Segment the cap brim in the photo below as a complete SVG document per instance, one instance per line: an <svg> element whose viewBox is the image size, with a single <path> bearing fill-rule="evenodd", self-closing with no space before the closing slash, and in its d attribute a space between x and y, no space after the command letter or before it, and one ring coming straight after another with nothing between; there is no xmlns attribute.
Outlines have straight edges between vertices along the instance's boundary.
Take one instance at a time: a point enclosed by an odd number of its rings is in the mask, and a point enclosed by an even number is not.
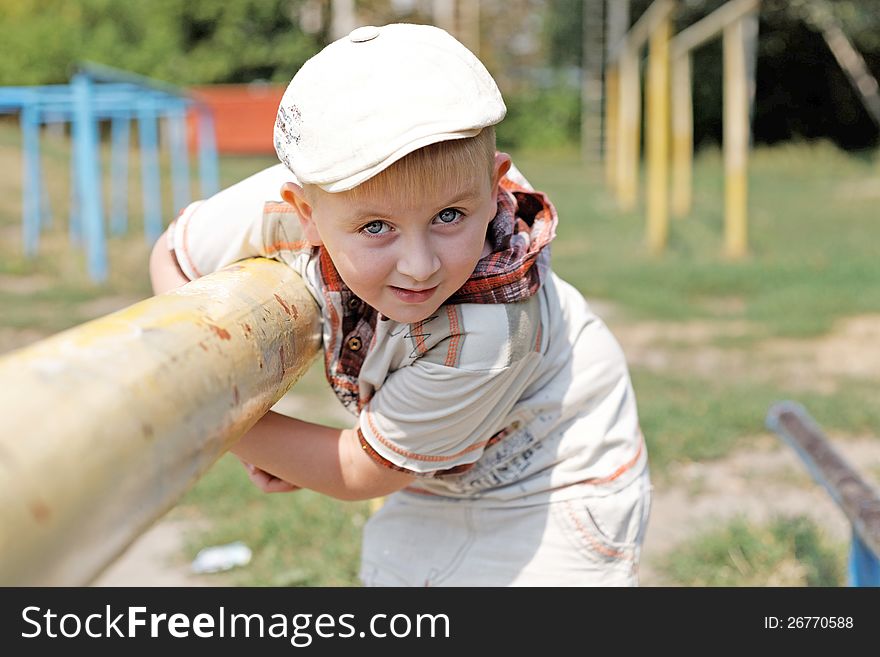
<svg viewBox="0 0 880 657"><path fill-rule="evenodd" d="M426 146L443 141L474 137L480 133L482 128L428 135L412 141L399 148L381 161L370 167L344 178L331 181L310 180L305 182L316 185L327 192L333 193L347 191L376 175L407 155Z"/></svg>

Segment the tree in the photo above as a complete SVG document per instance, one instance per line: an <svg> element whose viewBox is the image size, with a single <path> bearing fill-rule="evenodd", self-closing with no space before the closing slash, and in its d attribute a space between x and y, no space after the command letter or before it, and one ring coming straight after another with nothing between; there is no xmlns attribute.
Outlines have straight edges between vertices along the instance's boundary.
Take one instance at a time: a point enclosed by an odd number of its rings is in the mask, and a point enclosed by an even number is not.
<svg viewBox="0 0 880 657"><path fill-rule="evenodd" d="M287 82L304 61L320 48L319 36L305 35L298 25L298 12L303 0L143 0L137 3L118 0L0 0L0 43L4 43L4 57L0 59L0 84L13 85L65 83L78 61L91 60L176 84L224 82L248 82L258 79Z"/></svg>

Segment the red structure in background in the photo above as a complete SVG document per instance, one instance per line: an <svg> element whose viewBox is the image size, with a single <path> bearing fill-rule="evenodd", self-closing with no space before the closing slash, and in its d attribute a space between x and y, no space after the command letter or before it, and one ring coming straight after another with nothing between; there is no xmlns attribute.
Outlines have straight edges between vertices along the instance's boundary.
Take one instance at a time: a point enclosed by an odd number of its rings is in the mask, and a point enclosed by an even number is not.
<svg viewBox="0 0 880 657"><path fill-rule="evenodd" d="M217 85L189 88L193 97L209 106L213 113L215 123L217 151L222 154L257 155L274 154L273 129L277 110L286 86L253 83L237 85ZM188 118L190 151L195 151L196 123L192 112Z"/></svg>

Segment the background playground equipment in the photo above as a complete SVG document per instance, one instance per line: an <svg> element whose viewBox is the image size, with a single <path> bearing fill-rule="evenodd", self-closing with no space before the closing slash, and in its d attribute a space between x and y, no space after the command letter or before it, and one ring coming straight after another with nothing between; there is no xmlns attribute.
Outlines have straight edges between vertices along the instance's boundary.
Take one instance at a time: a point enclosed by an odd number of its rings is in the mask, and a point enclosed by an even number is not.
<svg viewBox="0 0 880 657"><path fill-rule="evenodd" d="M90 582L154 521L167 512L199 477L303 375L319 350L318 308L297 273L282 263L261 259L235 264L183 287L58 334L0 359L0 376L4 389L0 404L0 585L81 585Z"/></svg>
<svg viewBox="0 0 880 657"><path fill-rule="evenodd" d="M676 0L656 0L610 51L607 72L606 115L608 119L606 150L606 178L616 195L619 207L624 210L634 210L637 200L641 111L639 63L641 48L649 42L646 116L647 196L646 203L648 248L655 253L663 252L668 240L668 176L670 117L670 59L675 62L673 77L676 102L672 103L672 123L677 127L673 140L676 157L676 180L687 174L693 147L686 135L690 133L690 82L688 52L723 31L724 35L724 139L726 179L725 225L727 254L733 257L742 257L747 251L746 226L746 164L748 144L749 107L746 73L746 40L745 17L757 11L759 0L733 0L670 40L673 16L677 6Z"/></svg>
<svg viewBox="0 0 880 657"><path fill-rule="evenodd" d="M176 87L101 65L84 64L67 85L0 88L0 113L20 113L23 158L22 221L23 250L28 257L38 254L40 230L51 222L40 153L40 128L47 124L70 124L73 143L71 163L70 237L73 242L85 244L90 277L97 282L105 281L108 275L102 190L100 147L100 125L109 120L111 147L110 173L111 199L109 212L111 233L120 234L127 230L128 172L131 122L137 120L145 239L152 244L163 231L159 158L159 123L166 120L174 205L180 209L190 202L190 171L186 135L186 118L188 110L196 113L201 196L210 195L219 189L213 120L207 107Z"/></svg>
<svg viewBox="0 0 880 657"><path fill-rule="evenodd" d="M675 36L671 46L672 55L673 175L672 211L680 217L689 211L691 198L691 177L693 150L691 83L691 51L721 34L723 39L723 104L723 140L725 175L725 249L728 256L738 258L746 255L748 249L747 208L747 164L750 141L750 78L748 62L754 60L759 0L733 0ZM656 248L661 249L665 246L665 236Z"/></svg>
<svg viewBox="0 0 880 657"><path fill-rule="evenodd" d="M637 206L641 116L640 53L645 43L649 44L646 86L646 232L649 251L660 254L666 247L669 230L669 205L674 216L686 216L691 206L693 143L693 114L691 61L693 51L721 35L723 40L723 143L725 170L724 251L730 258L741 258L748 253L747 166L751 137L751 114L754 96L754 67L757 49L759 0L731 0L670 38L672 21L680 4L677 0L655 0L617 42L609 44L605 73L605 179L615 194L620 210L631 211ZM880 90L861 55L850 42L825 0L807 0L786 5L784 10L821 34L871 118L880 127ZM672 188L671 199L667 196L670 128L671 132Z"/></svg>

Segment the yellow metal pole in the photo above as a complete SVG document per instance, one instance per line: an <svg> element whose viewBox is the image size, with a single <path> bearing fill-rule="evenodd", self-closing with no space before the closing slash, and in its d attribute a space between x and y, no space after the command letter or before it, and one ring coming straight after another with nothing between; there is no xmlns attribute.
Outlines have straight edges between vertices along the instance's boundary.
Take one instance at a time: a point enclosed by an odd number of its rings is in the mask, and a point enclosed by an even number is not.
<svg viewBox="0 0 880 657"><path fill-rule="evenodd" d="M620 103L619 136L617 190L618 205L621 210L628 211L633 210L637 204L638 190L638 175L640 148L641 97L638 51L626 48L620 54Z"/></svg>
<svg viewBox="0 0 880 657"><path fill-rule="evenodd" d="M611 63L606 68L605 73L606 77L605 100L605 115L606 119L605 136L606 141L604 150L605 158L605 172L606 182L612 190L616 190L619 131L619 119L620 91L619 68L616 63Z"/></svg>
<svg viewBox="0 0 880 657"><path fill-rule="evenodd" d="M646 144L647 166L647 239L650 252L659 253L665 249L668 237L668 193L669 127L669 40L671 32L671 21L668 16L659 22L650 37L647 85L647 137Z"/></svg>
<svg viewBox="0 0 880 657"><path fill-rule="evenodd" d="M744 22L740 19L724 27L723 38L724 76L723 144L725 168L725 250L728 257L738 258L747 254L747 162L749 142L749 109L745 57Z"/></svg>
<svg viewBox="0 0 880 657"><path fill-rule="evenodd" d="M237 438L274 404L307 369L320 346L317 306L297 274L279 262L258 259L241 263L0 358L0 548L0 585L81 585L89 582L154 521L167 511Z"/></svg>
<svg viewBox="0 0 880 657"><path fill-rule="evenodd" d="M693 107L691 87L691 57L688 52L673 59L671 71L672 75L672 194L671 205L673 215L679 217L685 216L690 212L692 201L693 124Z"/></svg>

